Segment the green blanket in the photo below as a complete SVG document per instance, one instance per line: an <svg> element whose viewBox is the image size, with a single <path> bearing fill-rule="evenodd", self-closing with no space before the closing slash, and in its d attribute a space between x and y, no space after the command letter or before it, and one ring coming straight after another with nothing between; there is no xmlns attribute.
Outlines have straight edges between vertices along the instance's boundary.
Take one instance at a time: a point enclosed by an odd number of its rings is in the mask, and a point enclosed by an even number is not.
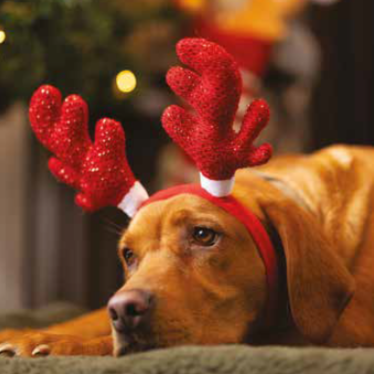
<svg viewBox="0 0 374 374"><path fill-rule="evenodd" d="M134 355L117 359L109 357L98 358L84 357L68 357L29 359L0 359L0 374L38 374L42 373L55 374L118 374L122 373L141 374L209 374L242 374L249 373L264 374L268 373L281 374L301 373L305 374L314 373L347 374L374 373L374 351L362 349L349 350L305 349L283 348L252 348L244 346L224 346L211 348L188 347L169 349Z"/></svg>
<svg viewBox="0 0 374 374"><path fill-rule="evenodd" d="M80 307L64 302L57 302L36 310L19 310L12 312L10 312L0 315L0 330L4 329L31 328L36 329L45 327L49 325L65 321L77 317L85 312L86 310Z"/></svg>
<svg viewBox="0 0 374 374"><path fill-rule="evenodd" d="M336 349L305 348L265 347L258 348L238 345L238 346L204 347L185 347L162 350L139 354L130 355L119 359L110 357L56 357L33 359L11 358L0 358L0 374L125 374L204 374L270 374L316 373L347 374L374 373L374 349L348 349L344 350ZM54 323L60 320L72 317L81 313L79 309L62 304L31 314L24 312L0 317L0 327L28 327L43 326L45 322Z"/></svg>

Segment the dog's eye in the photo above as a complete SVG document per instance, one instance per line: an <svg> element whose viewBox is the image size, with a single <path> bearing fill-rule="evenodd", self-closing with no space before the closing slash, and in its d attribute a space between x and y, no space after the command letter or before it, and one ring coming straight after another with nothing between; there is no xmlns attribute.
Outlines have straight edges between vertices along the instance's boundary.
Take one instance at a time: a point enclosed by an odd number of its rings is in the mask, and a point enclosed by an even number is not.
<svg viewBox="0 0 374 374"><path fill-rule="evenodd" d="M125 261L129 266L133 260L135 256L133 251L132 250L128 248L124 248L123 251L123 256L125 260Z"/></svg>
<svg viewBox="0 0 374 374"><path fill-rule="evenodd" d="M195 227L193 233L192 237L196 244L204 246L211 246L215 244L217 240L218 236L218 234L213 230L208 228L202 227Z"/></svg>

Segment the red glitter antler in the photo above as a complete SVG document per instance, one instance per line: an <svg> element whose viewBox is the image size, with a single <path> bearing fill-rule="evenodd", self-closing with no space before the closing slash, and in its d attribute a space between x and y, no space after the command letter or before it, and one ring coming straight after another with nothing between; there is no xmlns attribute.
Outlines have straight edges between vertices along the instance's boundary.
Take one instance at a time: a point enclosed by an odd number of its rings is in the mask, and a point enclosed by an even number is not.
<svg viewBox="0 0 374 374"><path fill-rule="evenodd" d="M233 177L237 169L266 163L271 156L272 150L270 144L264 144L256 148L253 143L261 131L266 125L269 119L269 108L264 100L254 100L248 108L240 132L236 133L233 128L233 123L236 113L242 89L241 77L236 63L230 55L221 47L216 44L203 39L193 38L187 38L180 41L177 45L177 52L179 60L193 70L177 67L172 67L167 74L167 82L173 91L185 100L195 110L194 114L188 112L184 109L175 105L168 107L165 111L162 118L163 126L172 139L193 159L201 174L202 186L215 196L224 196L230 194L233 183Z"/></svg>
<svg viewBox="0 0 374 374"><path fill-rule="evenodd" d="M116 206L123 210L130 216L134 214L139 206L148 196L141 184L136 180L128 164L125 151L125 135L120 123L110 119L102 119L97 124L95 134L95 143L91 141L88 131L88 109L84 100L76 95L70 95L61 105L61 94L57 89L51 86L46 85L39 88L34 94L31 100L29 114L31 125L39 141L55 155L49 161L49 168L55 177L79 191L76 197L76 203L85 210L92 211L108 206Z"/></svg>

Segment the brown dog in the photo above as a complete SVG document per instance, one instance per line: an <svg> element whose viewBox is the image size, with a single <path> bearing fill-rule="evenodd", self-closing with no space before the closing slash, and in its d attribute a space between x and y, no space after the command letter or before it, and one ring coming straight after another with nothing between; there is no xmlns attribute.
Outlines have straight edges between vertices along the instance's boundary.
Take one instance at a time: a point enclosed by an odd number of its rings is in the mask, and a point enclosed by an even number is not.
<svg viewBox="0 0 374 374"><path fill-rule="evenodd" d="M264 264L250 235L242 224L220 208L196 196L184 194L165 200L152 203L142 208L132 221L120 241L119 251L126 275L126 283L109 302L109 310L112 320L115 355L154 348L190 344L210 345L232 343L271 344L316 344L332 346L374 346L374 148L334 146L308 156L277 157L267 165L254 170L238 172L234 196L260 219L267 229L279 254L279 265L283 271L282 282L284 293L276 311L277 317L272 326L265 326L263 313L267 292ZM18 333L8 331L0 334L2 354L34 356L53 354L109 354L112 350L111 325L105 309L88 316L38 332Z"/></svg>

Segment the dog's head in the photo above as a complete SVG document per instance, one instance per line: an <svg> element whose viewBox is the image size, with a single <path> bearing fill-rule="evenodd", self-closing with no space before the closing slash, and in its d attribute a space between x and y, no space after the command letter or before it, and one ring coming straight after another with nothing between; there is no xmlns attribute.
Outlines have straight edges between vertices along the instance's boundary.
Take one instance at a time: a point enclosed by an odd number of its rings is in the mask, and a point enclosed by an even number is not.
<svg viewBox="0 0 374 374"><path fill-rule="evenodd" d="M266 270L255 244L244 225L235 218L217 206L197 196L182 194L165 200L154 202L141 209L130 224L120 241L119 252L125 271L126 283L113 297L109 303L109 310L112 320L116 354L153 348L189 344L207 345L243 342L262 325L264 309L267 297ZM274 204L259 201L250 208L269 226L274 226L280 235L287 264L287 281L290 307L294 323L302 334L311 341L320 342L327 339L352 292L352 279L347 270L332 250L328 241L310 215L291 202Z"/></svg>
<svg viewBox="0 0 374 374"><path fill-rule="evenodd" d="M143 208L136 216L120 241L120 256L125 269L126 283L110 301L110 308L122 308L118 316L119 320L124 307L130 309L130 314L136 315L136 309L140 309L141 319L129 322L134 326L116 326L125 331L114 334L119 349L123 344L141 349L152 347L186 344L207 344L234 343L242 341L248 329L256 320L264 305L266 295L264 266L253 242L245 227L233 217L211 203L199 197L191 195L180 195L164 201L155 202Z"/></svg>

